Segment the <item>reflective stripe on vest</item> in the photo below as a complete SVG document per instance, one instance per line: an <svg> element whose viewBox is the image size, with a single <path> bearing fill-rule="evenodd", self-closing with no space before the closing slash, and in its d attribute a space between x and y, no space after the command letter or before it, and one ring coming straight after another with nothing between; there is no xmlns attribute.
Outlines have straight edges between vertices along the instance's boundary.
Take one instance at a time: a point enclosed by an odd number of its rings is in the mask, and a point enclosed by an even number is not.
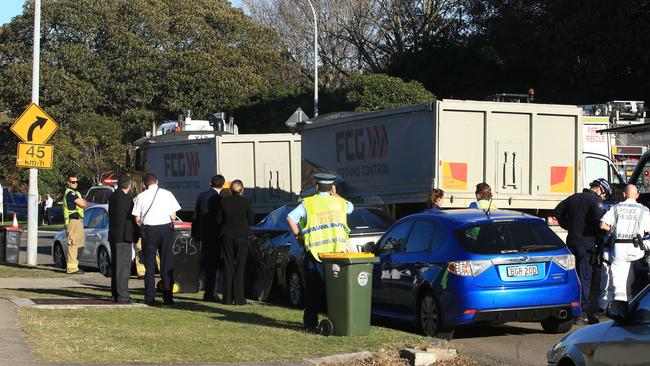
<svg viewBox="0 0 650 366"><path fill-rule="evenodd" d="M64 193L63 212L64 217L64 221L66 225L69 223L69 216L74 213L78 213L80 218L83 218L84 214L83 208L82 208L75 204L75 209L73 210L68 209L67 200L67 196L69 192L72 192L78 198L82 198L80 193L78 191L67 188Z"/></svg>
<svg viewBox="0 0 650 366"><path fill-rule="evenodd" d="M318 195L306 198L303 202L306 212L306 224L303 230L306 250L310 252L316 260L320 261L318 254L325 252L342 252L347 250L347 246L349 229L347 224L346 201L340 197L324 195Z"/></svg>

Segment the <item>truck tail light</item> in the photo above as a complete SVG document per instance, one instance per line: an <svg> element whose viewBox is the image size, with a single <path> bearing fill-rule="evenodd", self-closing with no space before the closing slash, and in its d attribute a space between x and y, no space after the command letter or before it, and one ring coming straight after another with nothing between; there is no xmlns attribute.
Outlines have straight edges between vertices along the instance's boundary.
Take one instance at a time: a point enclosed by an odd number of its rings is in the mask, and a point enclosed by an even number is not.
<svg viewBox="0 0 650 366"><path fill-rule="evenodd" d="M458 261L450 262L447 267L448 271L456 275L464 277L473 276L477 276L479 275L492 266L492 262L489 260L470 260L468 261Z"/></svg>

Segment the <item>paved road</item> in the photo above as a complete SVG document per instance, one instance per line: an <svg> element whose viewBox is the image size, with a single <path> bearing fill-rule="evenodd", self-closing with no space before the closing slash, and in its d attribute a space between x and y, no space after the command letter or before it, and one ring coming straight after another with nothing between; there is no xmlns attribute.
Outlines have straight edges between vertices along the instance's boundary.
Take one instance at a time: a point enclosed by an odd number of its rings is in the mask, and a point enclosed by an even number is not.
<svg viewBox="0 0 650 366"><path fill-rule="evenodd" d="M51 249L51 245L53 241L56 231L39 231L38 237L37 262L38 265L52 265L53 263ZM25 231L21 237L21 245L19 257L19 263L26 263L27 259L27 252L26 254L27 246L26 233Z"/></svg>
<svg viewBox="0 0 650 366"><path fill-rule="evenodd" d="M483 365L541 366L546 365L546 353L563 335L545 334L538 323L509 323L504 325L500 325L469 328L457 331L451 344L458 348L459 352L467 355ZM574 326L573 330L578 329L585 326Z"/></svg>

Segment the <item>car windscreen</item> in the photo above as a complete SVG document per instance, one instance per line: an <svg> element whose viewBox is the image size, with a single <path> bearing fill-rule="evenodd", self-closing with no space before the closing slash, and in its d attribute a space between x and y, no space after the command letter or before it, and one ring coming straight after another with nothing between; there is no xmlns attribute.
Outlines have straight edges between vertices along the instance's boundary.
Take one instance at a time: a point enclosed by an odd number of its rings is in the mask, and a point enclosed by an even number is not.
<svg viewBox="0 0 650 366"><path fill-rule="evenodd" d="M544 222L528 221L504 221L502 222L492 222L469 226L458 229L454 234L457 240L464 249L471 253L482 254L524 253L556 250L564 247L564 243Z"/></svg>
<svg viewBox="0 0 650 366"><path fill-rule="evenodd" d="M113 191L112 189L104 188L93 188L88 192L86 200L92 203L103 204L109 203L108 202L109 196L111 195Z"/></svg>
<svg viewBox="0 0 650 366"><path fill-rule="evenodd" d="M348 225L351 230L360 231L377 232L379 231L384 232L396 221L394 219L382 210L373 208L357 208L347 217Z"/></svg>

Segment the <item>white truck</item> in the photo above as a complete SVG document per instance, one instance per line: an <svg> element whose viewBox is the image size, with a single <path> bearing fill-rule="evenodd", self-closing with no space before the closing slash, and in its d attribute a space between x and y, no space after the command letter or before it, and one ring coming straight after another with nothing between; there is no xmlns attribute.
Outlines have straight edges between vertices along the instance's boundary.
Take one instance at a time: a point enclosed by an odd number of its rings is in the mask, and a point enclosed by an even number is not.
<svg viewBox="0 0 650 366"><path fill-rule="evenodd" d="M287 133L277 134L231 134L215 131L178 131L151 137L146 137L136 141L135 160L131 170L134 177L141 178L145 172L152 172L158 177L161 187L170 190L175 196L182 207L181 216L187 218L194 210L197 194L210 188L211 177L217 173L223 175L228 182L237 179L243 180L245 188L245 196L252 201L254 212L258 215L266 214L281 205L296 198L300 191L300 164L301 160L300 136Z"/></svg>
<svg viewBox="0 0 650 366"><path fill-rule="evenodd" d="M582 169L587 166L583 153L583 130L581 109L575 106L561 105L454 100L441 100L433 103L377 112L318 118L302 128L302 158L311 169L333 172L342 178L344 195L358 202L386 205L395 217L422 210L428 192L433 188L442 188L445 192L445 206L449 208L467 207L474 199L475 184L486 181L493 189L495 204L500 208L524 210L545 216L563 199L585 187Z"/></svg>

